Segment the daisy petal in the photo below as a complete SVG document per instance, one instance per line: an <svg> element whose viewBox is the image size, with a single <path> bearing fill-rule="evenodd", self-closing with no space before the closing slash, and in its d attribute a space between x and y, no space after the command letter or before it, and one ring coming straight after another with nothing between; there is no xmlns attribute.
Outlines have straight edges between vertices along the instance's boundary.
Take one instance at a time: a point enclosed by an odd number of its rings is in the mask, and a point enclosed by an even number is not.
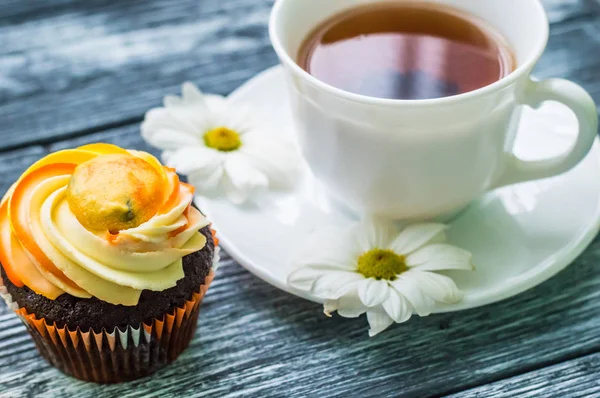
<svg viewBox="0 0 600 398"><path fill-rule="evenodd" d="M318 230L310 234L302 247L294 256L294 263L298 266L306 266L326 270L338 270L355 271L357 266L356 263L358 254L352 244L352 241L347 231L340 228L329 226Z"/></svg>
<svg viewBox="0 0 600 398"><path fill-rule="evenodd" d="M165 108L177 107L182 106L183 102L181 98L177 96L173 95L166 95L163 99L163 104Z"/></svg>
<svg viewBox="0 0 600 398"><path fill-rule="evenodd" d="M289 188L295 184L300 170L301 160L298 153L293 146L282 143L271 142L268 137L261 137L255 133L249 133L244 136L244 144L239 150L248 156L248 161L252 162L253 166L268 176L270 187L280 189Z"/></svg>
<svg viewBox="0 0 600 398"><path fill-rule="evenodd" d="M246 133L252 131L256 131L256 123L251 109L244 105L237 104L233 105L225 98L217 96L205 96L205 100L211 111L212 120L215 127L225 126L235 131L242 136L244 145L246 144Z"/></svg>
<svg viewBox="0 0 600 398"><path fill-rule="evenodd" d="M191 82L185 82L182 86L182 97L185 103L204 103L204 94L200 91L196 85Z"/></svg>
<svg viewBox="0 0 600 398"><path fill-rule="evenodd" d="M412 308L410 304L405 297L392 288L390 291L388 299L383 303L383 307L387 313L394 321L398 323L402 323L407 321L411 318L412 314Z"/></svg>
<svg viewBox="0 0 600 398"><path fill-rule="evenodd" d="M363 279L358 285L358 295L364 305L368 307L374 307L378 305L383 303L389 296L389 292L390 288L387 281L381 280L377 280L373 278L369 278L367 279Z"/></svg>
<svg viewBox="0 0 600 398"><path fill-rule="evenodd" d="M335 312L338 308L339 304L338 300L324 300L324 313L327 317L331 317L333 312Z"/></svg>
<svg viewBox="0 0 600 398"><path fill-rule="evenodd" d="M387 248L395 235L397 234L398 230L392 222L375 218L366 218L353 229L357 237L357 244L362 253L376 248L383 249Z"/></svg>
<svg viewBox="0 0 600 398"><path fill-rule="evenodd" d="M419 287L417 281L410 277L411 271L408 271L398 276L396 280L391 282L391 284L396 291L410 302L416 313L420 316L427 316L431 314L435 306L435 302L433 298L425 294Z"/></svg>
<svg viewBox="0 0 600 398"><path fill-rule="evenodd" d="M413 281L417 284L424 294L430 297L437 302L448 304L453 304L461 301L463 297L463 293L458 288L453 280L449 277L431 272L413 270L408 273Z"/></svg>
<svg viewBox="0 0 600 398"><path fill-rule="evenodd" d="M425 245L434 239L439 235L447 228L444 224L432 223L424 223L420 224L416 224L410 225L403 229L390 245L389 248L399 254L407 255Z"/></svg>
<svg viewBox="0 0 600 398"><path fill-rule="evenodd" d="M369 336L372 337L378 334L388 328L394 321L383 309L380 308L376 309L371 309L367 311L367 319L370 327L369 332Z"/></svg>
<svg viewBox="0 0 600 398"><path fill-rule="evenodd" d="M232 203L237 204L241 204L247 201L249 197L259 191L268 189L268 179L264 174L253 168L238 154L231 154L226 159L224 165L225 175L223 181L223 187L227 196Z"/></svg>
<svg viewBox="0 0 600 398"><path fill-rule="evenodd" d="M264 190L268 184L266 177L261 174L254 174L246 179L240 176L233 177L229 174L224 176L222 183L223 188L228 199L235 205L241 205L248 201L252 195ZM247 176L252 172L246 172Z"/></svg>
<svg viewBox="0 0 600 398"><path fill-rule="evenodd" d="M296 289L309 292L311 288L316 279L321 276L324 272L310 268L306 268L302 267L294 270L287 276L287 284Z"/></svg>
<svg viewBox="0 0 600 398"><path fill-rule="evenodd" d="M195 171L188 174L188 182L194 186L198 194L209 195L216 191L222 179L224 173L222 167L215 167L213 170Z"/></svg>
<svg viewBox="0 0 600 398"><path fill-rule="evenodd" d="M187 132L194 132L194 134L199 140L203 140L204 134L212 128L210 111L201 103L195 103L193 104L182 104L178 106L173 106L165 108L172 122L172 127L180 129Z"/></svg>
<svg viewBox="0 0 600 398"><path fill-rule="evenodd" d="M409 255L406 259L406 264L410 267L425 271L434 271L454 269L455 270L473 270L472 257L471 253L458 247L447 244L433 244L421 248Z"/></svg>
<svg viewBox="0 0 600 398"><path fill-rule="evenodd" d="M187 146L179 149L175 151L171 151L163 154L163 160L168 166L176 169L178 173L185 174L189 174L193 172L199 172L205 175L212 175L215 169L220 168L224 158L222 153L202 146Z"/></svg>
<svg viewBox="0 0 600 398"><path fill-rule="evenodd" d="M339 271L354 272L356 269L352 266L350 262L345 261L343 257L334 255L333 253L322 253L322 256L315 253L312 257L294 261L294 266L302 266L309 267L315 269L319 269L323 271Z"/></svg>
<svg viewBox="0 0 600 398"><path fill-rule="evenodd" d="M351 292L338 299L338 306L337 311L340 316L347 318L356 318L365 313L367 309L362 303L358 296L355 292Z"/></svg>
<svg viewBox="0 0 600 398"><path fill-rule="evenodd" d="M225 116L225 119L221 121L224 122L227 120L228 112L232 109L227 98L219 95L211 94L203 94L203 100L208 109L212 114L216 113L220 116ZM223 125L229 126L226 122ZM234 113L233 111L228 113Z"/></svg>
<svg viewBox="0 0 600 398"><path fill-rule="evenodd" d="M212 117L212 113L206 103L208 96L204 96L192 83L185 83L182 87L183 97L179 97L170 95L164 97L163 103L164 105L164 111L170 118L172 128L180 128L184 126L185 131L194 131L196 136L200 137L211 128L210 121Z"/></svg>
<svg viewBox="0 0 600 398"><path fill-rule="evenodd" d="M194 140L199 142L202 136L202 132L201 128L206 124L206 119L197 126L192 125L187 122L183 122L174 117L166 108L155 108L146 112L144 121L141 126L141 130L142 136L152 144L154 137L163 136L160 132L161 130L174 131L191 136ZM205 112L204 116L208 116Z"/></svg>
<svg viewBox="0 0 600 398"><path fill-rule="evenodd" d="M142 124L141 129L143 138L151 145L163 150L176 150L183 147L190 146L196 146L200 144L199 140L191 134L177 130L169 129L162 129L149 131L144 122Z"/></svg>
<svg viewBox="0 0 600 398"><path fill-rule="evenodd" d="M311 289L311 293L322 299L332 299L330 300L338 299L351 291L355 291L357 286L364 278L359 274L352 272L335 271L333 272L329 271L318 277L314 282Z"/></svg>
<svg viewBox="0 0 600 398"><path fill-rule="evenodd" d="M350 272L354 273L355 270L347 267L340 262L338 263L335 259L331 259L331 261L332 262L328 262L330 259L319 259L317 256L309 261L303 260L302 262L298 261L295 261L292 263L294 268L303 267L311 268L320 271L327 272L325 271L344 272Z"/></svg>

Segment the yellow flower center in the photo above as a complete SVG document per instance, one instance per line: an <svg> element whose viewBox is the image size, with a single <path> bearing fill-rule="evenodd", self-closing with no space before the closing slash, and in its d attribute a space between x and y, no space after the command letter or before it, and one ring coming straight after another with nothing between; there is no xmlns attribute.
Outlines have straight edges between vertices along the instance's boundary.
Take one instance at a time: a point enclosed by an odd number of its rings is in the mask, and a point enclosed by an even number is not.
<svg viewBox="0 0 600 398"><path fill-rule="evenodd" d="M242 144L239 133L226 127L218 127L213 129L212 129L205 133L204 138L205 144L209 147L220 151L227 152L233 151L238 149Z"/></svg>
<svg viewBox="0 0 600 398"><path fill-rule="evenodd" d="M397 254L390 250L377 249L373 249L364 253L359 257L357 271L367 278L374 278L378 280L394 280L398 274L405 272L408 268L406 265L404 257Z"/></svg>

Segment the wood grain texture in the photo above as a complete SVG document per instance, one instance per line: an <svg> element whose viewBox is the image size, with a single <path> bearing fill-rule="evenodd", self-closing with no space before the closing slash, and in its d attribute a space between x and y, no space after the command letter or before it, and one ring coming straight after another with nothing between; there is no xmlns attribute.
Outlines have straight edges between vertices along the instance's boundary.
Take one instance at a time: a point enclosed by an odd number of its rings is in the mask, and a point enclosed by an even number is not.
<svg viewBox="0 0 600 398"><path fill-rule="evenodd" d="M124 2L97 1L73 3L72 7L45 8L40 17L0 27L0 71L0 120L8 120L0 134L0 146L4 148L76 135L107 126L140 120L146 109L159 104L165 91L175 91L184 80L196 81L206 91L226 94L255 74L277 62L269 43L266 26L272 0L172 1L133 1Z"/></svg>
<svg viewBox="0 0 600 398"><path fill-rule="evenodd" d="M366 320L329 319L322 315L320 307L283 293L256 278L227 258L207 297L201 315L199 333L191 347L178 362L153 378L119 386L99 387L65 379L36 355L31 342L15 317L0 309L0 383L10 396L25 396L32 391L50 396L111 396L117 393L133 397L160 390L163 396L224 396L228 397L267 396L383 397L387 396L416 397L438 396L457 392L600 351L600 267L600 237L575 263L550 281L526 293L501 303L463 312L414 319L403 325L397 325L376 338L368 339ZM151 150L140 138L137 124L32 149L27 155L31 161L47 152L101 140L127 147ZM0 156L0 166L15 163L11 152Z"/></svg>
<svg viewBox="0 0 600 398"><path fill-rule="evenodd" d="M369 340L366 320L327 319L319 306L283 293L253 276L225 255L223 265L203 304L198 333L190 347L176 363L149 379L116 386L98 386L67 379L39 358L22 324L4 305L0 305L0 397L179 397L430 397L451 394L458 396L598 396L600 336L600 237L574 264L549 281L528 292L506 301L478 309L411 320ZM192 80L206 91L226 94L255 73L277 62L267 40L266 23L272 0L85 1L67 0L0 0L0 152L0 192L4 192L27 166L51 151L102 140L126 147L153 151L140 139L138 123L147 109L158 105L165 94L178 93L181 81ZM582 84L600 101L600 29L598 3L592 0L544 0L553 24L549 48L535 72L540 77L566 77Z"/></svg>
<svg viewBox="0 0 600 398"><path fill-rule="evenodd" d="M181 81L192 80L206 91L227 94L244 81L277 61L268 39L266 24L273 0L189 0L167 1L160 0L96 1L58 1L55 7L42 0L12 1L3 6L0 23L0 119L5 121L0 134L0 148L12 148L33 143L45 143L61 137L66 138L126 123L138 122L147 108L158 105L164 93L176 91ZM596 4L589 0L545 0L550 19L556 25L593 16L597 10ZM595 39L586 32L581 32L577 47L570 47L570 56L555 59L555 69L564 72L574 60L587 61L599 67L597 57L587 57Z"/></svg>
<svg viewBox="0 0 600 398"><path fill-rule="evenodd" d="M552 397L587 398L600 397L600 381L597 376L600 369L600 354L593 354L527 373L494 383L453 395L448 398L506 398L519 397L523 398Z"/></svg>

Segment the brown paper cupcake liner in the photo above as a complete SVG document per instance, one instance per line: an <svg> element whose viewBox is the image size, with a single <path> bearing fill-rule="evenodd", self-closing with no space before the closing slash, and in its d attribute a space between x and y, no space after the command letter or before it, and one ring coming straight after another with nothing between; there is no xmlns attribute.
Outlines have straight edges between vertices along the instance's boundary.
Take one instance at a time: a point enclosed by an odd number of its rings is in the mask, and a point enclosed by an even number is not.
<svg viewBox="0 0 600 398"><path fill-rule="evenodd" d="M10 295L0 279L0 295L17 314L26 326L41 355L54 366L66 374L82 380L100 383L114 383L132 380L148 376L176 359L187 347L195 332L201 302L215 276L212 269L205 281L183 306L173 308L164 315L135 326L128 326L123 330L116 327L110 332L104 328L98 333L92 329L84 331L79 328L70 331L66 326L60 328L55 324L50 324L43 318L38 318L33 314L28 313L25 308L20 308Z"/></svg>

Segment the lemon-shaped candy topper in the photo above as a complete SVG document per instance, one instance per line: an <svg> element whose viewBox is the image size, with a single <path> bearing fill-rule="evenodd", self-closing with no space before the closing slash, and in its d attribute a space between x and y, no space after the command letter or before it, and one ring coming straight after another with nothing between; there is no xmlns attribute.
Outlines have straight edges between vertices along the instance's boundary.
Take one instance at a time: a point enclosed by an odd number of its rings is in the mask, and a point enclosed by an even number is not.
<svg viewBox="0 0 600 398"><path fill-rule="evenodd" d="M157 212L163 200L162 178L156 169L143 159L130 155L102 155L81 164L75 169L67 189L67 200L71 210L81 224L85 227L92 230L107 230L113 233L138 226L147 221Z"/></svg>

